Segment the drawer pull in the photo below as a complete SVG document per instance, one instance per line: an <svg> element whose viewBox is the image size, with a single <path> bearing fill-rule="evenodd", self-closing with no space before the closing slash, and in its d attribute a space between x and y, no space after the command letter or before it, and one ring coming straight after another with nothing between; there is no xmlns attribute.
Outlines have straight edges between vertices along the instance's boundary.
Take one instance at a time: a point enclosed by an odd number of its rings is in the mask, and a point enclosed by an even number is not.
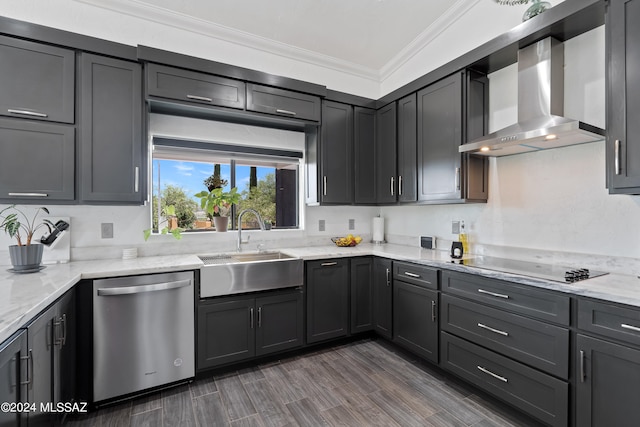
<svg viewBox="0 0 640 427"><path fill-rule="evenodd" d="M46 118L48 115L44 113L35 112L31 111L23 110L11 109L7 109L8 113L15 114L24 115L29 116Z"/></svg>
<svg viewBox="0 0 640 427"><path fill-rule="evenodd" d="M322 263L321 266L324 267L330 266L334 266L338 264L337 262L324 262L326 263Z"/></svg>
<svg viewBox="0 0 640 427"><path fill-rule="evenodd" d="M48 194L44 193L27 193L15 192L11 192L7 194L9 195L7 196L22 197L48 197Z"/></svg>
<svg viewBox="0 0 640 427"><path fill-rule="evenodd" d="M626 324L621 324L621 326L622 328L631 330L636 332L640 332L640 327L638 327Z"/></svg>
<svg viewBox="0 0 640 427"><path fill-rule="evenodd" d="M189 99L202 101L209 102L213 102L213 100L212 98L188 94L187 97Z"/></svg>
<svg viewBox="0 0 640 427"><path fill-rule="evenodd" d="M419 278L422 277L418 274L413 273L409 272L404 272L404 276L405 275L409 277L415 278Z"/></svg>
<svg viewBox="0 0 640 427"><path fill-rule="evenodd" d="M281 114L285 114L295 116L297 115L297 113L292 111L281 109L276 109L276 112Z"/></svg>
<svg viewBox="0 0 640 427"><path fill-rule="evenodd" d="M487 291L483 289L478 289L478 292L484 294L500 298L509 299L509 296L505 294L501 294L488 291Z"/></svg>
<svg viewBox="0 0 640 427"><path fill-rule="evenodd" d="M478 365L477 368L484 373L485 373L503 382L507 383L508 381L508 379L504 377L494 373L483 367Z"/></svg>
<svg viewBox="0 0 640 427"><path fill-rule="evenodd" d="M483 329L485 329L500 335L505 336L509 336L509 333L507 332L496 329L493 328L488 326L481 323L477 323L477 326Z"/></svg>

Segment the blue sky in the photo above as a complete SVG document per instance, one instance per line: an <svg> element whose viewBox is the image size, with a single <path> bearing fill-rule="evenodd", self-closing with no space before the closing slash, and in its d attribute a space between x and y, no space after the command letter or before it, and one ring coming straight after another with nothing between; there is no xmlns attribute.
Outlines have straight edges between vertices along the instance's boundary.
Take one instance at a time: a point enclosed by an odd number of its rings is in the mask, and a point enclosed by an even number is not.
<svg viewBox="0 0 640 427"><path fill-rule="evenodd" d="M187 195L191 196L203 190L207 190L203 183L206 178L213 174L213 164L207 163L194 162L170 160L156 160L153 160L153 181L154 195L157 187L158 177L157 173L158 163L160 164L161 180L162 188L166 185L173 185L182 188ZM236 186L239 192L247 188L249 182L250 166L236 166ZM263 179L266 174L273 173L274 169L265 167L258 167L257 172L258 180ZM222 164L221 167L221 177L230 182L230 166ZM227 191L231 188L229 183L224 189Z"/></svg>

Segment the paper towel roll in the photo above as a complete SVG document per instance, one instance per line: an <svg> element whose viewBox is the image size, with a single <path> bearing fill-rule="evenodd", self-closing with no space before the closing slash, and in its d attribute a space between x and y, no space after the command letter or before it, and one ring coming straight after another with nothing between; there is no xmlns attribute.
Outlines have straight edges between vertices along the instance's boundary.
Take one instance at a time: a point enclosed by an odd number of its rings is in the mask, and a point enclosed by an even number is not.
<svg viewBox="0 0 640 427"><path fill-rule="evenodd" d="M384 242L384 217L374 217L372 224L372 241L375 243L379 243Z"/></svg>

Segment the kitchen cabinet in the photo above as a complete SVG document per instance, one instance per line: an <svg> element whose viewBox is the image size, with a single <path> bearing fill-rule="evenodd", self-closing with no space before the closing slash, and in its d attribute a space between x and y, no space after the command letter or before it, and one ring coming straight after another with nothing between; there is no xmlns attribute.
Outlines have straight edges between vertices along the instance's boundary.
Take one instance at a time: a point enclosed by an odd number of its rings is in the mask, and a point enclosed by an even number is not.
<svg viewBox="0 0 640 427"><path fill-rule="evenodd" d="M437 270L408 263L394 262L393 299L393 341L427 360L438 363L438 336L439 332L438 323L438 309L439 297L437 275Z"/></svg>
<svg viewBox="0 0 640 427"><path fill-rule="evenodd" d="M326 100L322 104L322 122L320 140L320 175L321 179L320 186L320 199L322 204L353 204L353 106L345 104Z"/></svg>
<svg viewBox="0 0 640 427"><path fill-rule="evenodd" d="M241 81L225 78L204 73L196 72L160 65L149 62L146 66L146 79L147 95L199 104L240 109L245 109L245 83Z"/></svg>
<svg viewBox="0 0 640 427"><path fill-rule="evenodd" d="M25 330L19 330L0 345L0 402L6 402L10 404L24 403L28 401L27 390L29 380L30 382L28 367L29 363L27 347L27 334ZM0 427L16 427L27 426L27 412L13 411L0 411Z"/></svg>
<svg viewBox="0 0 640 427"><path fill-rule="evenodd" d="M355 204L376 204L376 170L374 166L376 162L376 144L377 140L376 131L376 125L377 119L375 110L362 107L354 106L354 200Z"/></svg>
<svg viewBox="0 0 640 427"><path fill-rule="evenodd" d="M376 201L381 204L388 204L397 202L400 178L397 174L396 165L396 103L391 103L377 111L377 119L375 153L375 169Z"/></svg>
<svg viewBox="0 0 640 427"><path fill-rule="evenodd" d="M606 78L607 83L606 98L606 127L607 131L606 146L607 182L610 194L640 194L640 122L635 118L640 105L640 81L637 70L640 66L640 57L637 47L640 43L640 28L635 24L640 18L640 0L613 0L609 2L606 17L606 55L607 59Z"/></svg>
<svg viewBox="0 0 640 427"><path fill-rule="evenodd" d="M75 130L73 126L22 120L0 118L0 152L4 153L0 158L0 202L26 204L31 203L70 202L75 199Z"/></svg>
<svg viewBox="0 0 640 427"><path fill-rule="evenodd" d="M80 164L80 197L82 202L89 203L142 204L146 198L145 141L142 125L143 104L142 99L142 72L140 64L100 56L83 53L81 59L80 131L79 138Z"/></svg>
<svg viewBox="0 0 640 427"><path fill-rule="evenodd" d="M306 262L306 343L312 343L347 336L349 332L349 299L350 285L349 258L340 258Z"/></svg>
<svg viewBox="0 0 640 427"><path fill-rule="evenodd" d="M226 297L200 301L197 310L197 371L298 347L303 344L303 298L301 290L297 289L293 291L259 293L259 296L249 295L237 297Z"/></svg>
<svg viewBox="0 0 640 427"><path fill-rule="evenodd" d="M352 334L369 331L373 329L373 265L374 263L371 257L350 258L350 333Z"/></svg>
<svg viewBox="0 0 640 427"><path fill-rule="evenodd" d="M321 116L321 106L320 97L291 91L283 89L248 83L246 87L246 110L251 111L315 122L320 122Z"/></svg>
<svg viewBox="0 0 640 427"><path fill-rule="evenodd" d="M637 426L640 422L640 409L637 398L640 394L640 309L580 298L578 302L578 333L576 337L575 388L576 396L576 425L588 427L593 426Z"/></svg>
<svg viewBox="0 0 640 427"><path fill-rule="evenodd" d="M407 202L417 202L417 163L416 159L417 153L417 96L415 93L402 98L397 103L397 164L398 186L398 201L402 203Z"/></svg>
<svg viewBox="0 0 640 427"><path fill-rule="evenodd" d="M374 329L376 333L385 338L391 340L393 337L392 321L393 323L393 298L392 275L392 260L381 258L375 258L373 264L373 278L372 282L373 288L373 309Z"/></svg>
<svg viewBox="0 0 640 427"><path fill-rule="evenodd" d="M74 123L75 97L75 51L33 42L5 37L0 37L0 101L0 115L72 124Z"/></svg>
<svg viewBox="0 0 640 427"><path fill-rule="evenodd" d="M485 133L487 120L485 112L488 105L488 82L485 77L470 71L463 71L445 78L417 92L417 146L418 202L447 203L470 201L486 202L488 183L488 164L487 159L459 153L458 149L460 145Z"/></svg>

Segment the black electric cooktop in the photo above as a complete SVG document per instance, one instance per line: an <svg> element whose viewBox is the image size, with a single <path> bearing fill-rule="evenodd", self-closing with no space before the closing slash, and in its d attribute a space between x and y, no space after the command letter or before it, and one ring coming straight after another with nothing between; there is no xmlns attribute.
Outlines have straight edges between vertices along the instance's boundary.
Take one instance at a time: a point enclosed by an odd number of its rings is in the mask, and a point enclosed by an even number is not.
<svg viewBox="0 0 640 427"><path fill-rule="evenodd" d="M472 267L476 267L490 270L510 273L542 279L565 283L572 283L608 274L608 272L596 271L585 268L580 268L530 262L498 258L482 256L470 259L451 261L453 262Z"/></svg>

